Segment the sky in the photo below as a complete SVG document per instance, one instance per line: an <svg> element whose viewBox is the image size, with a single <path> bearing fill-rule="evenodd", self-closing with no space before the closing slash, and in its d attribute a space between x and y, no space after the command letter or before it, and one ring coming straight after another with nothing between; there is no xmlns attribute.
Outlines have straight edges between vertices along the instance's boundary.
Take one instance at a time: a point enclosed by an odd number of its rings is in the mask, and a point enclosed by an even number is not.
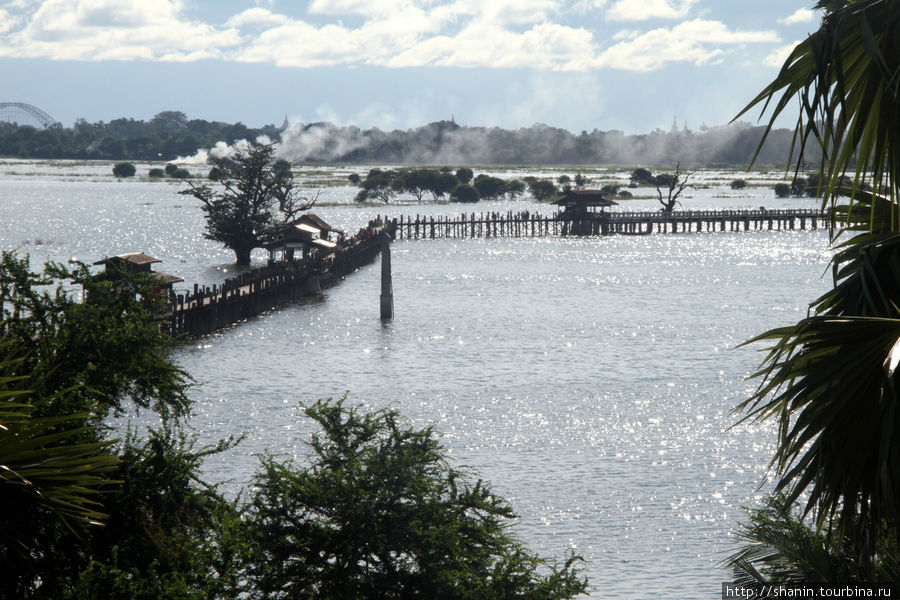
<svg viewBox="0 0 900 600"><path fill-rule="evenodd" d="M776 74L793 46L819 27L820 16L811 0L40 0L0 0L0 101L34 104L67 127L80 118L92 122L126 118L148 120L161 111L179 110L190 118L242 123L255 127L288 121L306 123L324 121L363 128L408 129L451 117L461 125L514 129L540 123L573 131L616 130L637 134L677 126L693 130L727 124ZM756 111L740 120L752 123L760 116Z"/></svg>

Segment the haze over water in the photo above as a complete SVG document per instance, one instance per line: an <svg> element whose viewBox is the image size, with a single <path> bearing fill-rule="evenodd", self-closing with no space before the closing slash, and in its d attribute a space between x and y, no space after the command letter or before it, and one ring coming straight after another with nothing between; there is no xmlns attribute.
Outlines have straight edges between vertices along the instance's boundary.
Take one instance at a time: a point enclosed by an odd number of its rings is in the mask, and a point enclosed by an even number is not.
<svg viewBox="0 0 900 600"><path fill-rule="evenodd" d="M237 449L208 461L205 473L233 495L248 484L260 452L302 457L310 427L297 405L347 393L350 402L372 408L395 407L416 426L435 425L454 462L474 467L521 515L513 531L540 555L562 557L570 547L583 556L595 598L715 598L728 574L717 564L734 549L733 531L766 490L758 490L773 452L774 428L749 424L732 429L732 410L755 386L744 378L760 364L760 347L735 348L743 341L770 328L793 323L805 316L808 303L826 289L827 235L823 230L575 238L397 241L392 247L395 318L385 325L378 319L378 263L362 269L320 298L302 301L180 348L175 357L199 382L191 425L205 443L243 432L249 436ZM186 285L219 281L230 267L231 255L203 237L202 213L166 183L118 182L99 176L61 178L63 168L29 176L0 164L0 240L4 249L16 247L38 259L76 256L88 263L110 254L141 250L164 260L157 268L186 278ZM352 232L375 214L460 213L460 206L362 207L347 205L316 208L321 217ZM687 207L776 205L770 189L754 188L737 197L720 183L685 200ZM548 212L547 206L519 202L464 207L468 211L526 209ZM329 195L352 197L352 188L335 188ZM630 206L652 208L652 202L637 201Z"/></svg>

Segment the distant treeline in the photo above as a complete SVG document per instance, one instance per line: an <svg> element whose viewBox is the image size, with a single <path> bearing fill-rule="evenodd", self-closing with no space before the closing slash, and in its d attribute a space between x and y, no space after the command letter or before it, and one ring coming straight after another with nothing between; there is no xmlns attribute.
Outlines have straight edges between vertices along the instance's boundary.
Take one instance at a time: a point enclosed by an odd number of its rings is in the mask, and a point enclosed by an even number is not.
<svg viewBox="0 0 900 600"><path fill-rule="evenodd" d="M232 124L187 118L181 111L164 111L147 121L124 119L94 123L79 120L71 129L58 126L42 129L9 123L0 123L0 156L24 158L172 161L224 143L229 145L243 139L254 140L263 135L281 144L280 156L293 161L421 165L627 165L670 166L677 162L690 167L745 167L751 162L764 128L738 123L720 127L702 127L699 131L658 129L647 134L627 135L619 131L573 132L541 124L515 130L461 126L452 121L442 121L407 130L382 131L328 123L269 125L254 129L239 123ZM789 162L792 133L784 128L771 132L756 161L757 166L785 167ZM805 156L811 164L818 160L818 155Z"/></svg>
<svg viewBox="0 0 900 600"><path fill-rule="evenodd" d="M583 131L577 135L563 129L540 124L514 130L460 126L452 121L441 121L411 130L386 132L376 129L362 130L353 126L339 127L329 123L294 125L282 132L283 156L294 160L370 164L437 165L645 165L671 168L676 161L687 167L747 167L759 144L764 128L740 123L692 131L686 129L668 131L656 130L648 134L627 135L619 131ZM756 161L756 166L784 168L789 162L792 132L785 129L778 129L771 132ZM820 155L807 152L806 160L815 167Z"/></svg>
<svg viewBox="0 0 900 600"><path fill-rule="evenodd" d="M280 129L270 125L254 129L239 123L234 124L196 119L190 121L183 112L165 110L148 121L121 118L108 122L89 123L79 119L71 129L57 126L42 129L13 123L0 122L0 156L19 158L107 160L171 161L181 156L192 156L201 148L211 148L220 140L230 144L243 139L254 139L265 134L274 140L278 139Z"/></svg>

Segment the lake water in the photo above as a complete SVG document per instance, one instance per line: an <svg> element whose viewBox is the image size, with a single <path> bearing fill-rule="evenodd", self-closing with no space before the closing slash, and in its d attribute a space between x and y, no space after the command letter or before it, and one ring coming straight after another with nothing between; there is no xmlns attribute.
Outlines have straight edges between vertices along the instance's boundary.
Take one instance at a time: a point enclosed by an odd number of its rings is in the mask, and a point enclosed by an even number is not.
<svg viewBox="0 0 900 600"><path fill-rule="evenodd" d="M180 348L175 357L198 381L192 427L206 443L240 432L249 436L237 449L208 461L205 473L232 494L247 484L262 451L302 458L310 425L297 406L320 398L348 396L351 402L372 408L395 407L414 425L435 425L453 461L474 467L520 514L513 531L541 556L562 556L570 547L583 556L595 598L716 598L728 574L718 563L734 549L733 535L748 506L758 506L766 488L759 489L774 449L774 427L750 424L733 428L732 408L750 394L754 384L745 380L763 358L759 347L736 347L757 333L802 319L809 302L827 289L827 234L821 230L572 238L398 241L392 247L395 318L385 325L378 320L380 267L368 265L319 298L301 301ZM188 198L176 195L178 184L112 180L104 175L111 165L53 164L0 161L0 244L40 258L94 260L122 252L143 251L164 260L157 268L197 283L213 284L232 272L231 254L204 238L202 212ZM814 206L811 200L776 201L769 185L733 193L726 185L732 173L703 173L710 188L695 191L684 202L687 208ZM352 231L377 214L460 213L451 205L364 207L352 206L353 188L328 188L328 204L315 210L325 220ZM476 204L475 210L548 210L530 202ZM636 200L627 207L652 209L656 200Z"/></svg>

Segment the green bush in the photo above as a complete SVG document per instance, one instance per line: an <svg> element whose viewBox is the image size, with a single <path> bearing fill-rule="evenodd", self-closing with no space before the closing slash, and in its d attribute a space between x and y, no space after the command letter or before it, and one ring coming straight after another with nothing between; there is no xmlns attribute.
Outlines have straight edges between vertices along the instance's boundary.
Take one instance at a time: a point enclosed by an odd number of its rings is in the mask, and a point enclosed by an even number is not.
<svg viewBox="0 0 900 600"><path fill-rule="evenodd" d="M481 197L477 189L473 186L469 184L459 184L451 191L450 200L454 202L473 203L479 201Z"/></svg>
<svg viewBox="0 0 900 600"><path fill-rule="evenodd" d="M317 598L390 599L425 598L488 600L508 598L547 600L570 598L586 592L588 582L580 577L572 555L560 566L537 558L506 531L516 516L509 504L467 470L451 467L432 427L418 430L404 426L397 411L385 410L364 414L340 401L320 401L304 411L322 430L310 438L311 464L303 466L264 457L247 510L249 559L248 577L259 596L266 599Z"/></svg>
<svg viewBox="0 0 900 600"><path fill-rule="evenodd" d="M460 183L467 184L471 182L474 176L473 170L467 167L462 167L457 170L455 174Z"/></svg>
<svg viewBox="0 0 900 600"><path fill-rule="evenodd" d="M539 201L545 201L549 200L556 195L557 191L556 187L553 182L545 179L525 178L529 191L534 198Z"/></svg>
<svg viewBox="0 0 900 600"><path fill-rule="evenodd" d="M635 186L645 184L652 184L656 183L656 179L652 172L644 168L639 168L632 171L630 178L630 185Z"/></svg>
<svg viewBox="0 0 900 600"><path fill-rule="evenodd" d="M478 192L480 197L486 199L496 199L502 196L506 193L506 183L503 179L484 174L480 174L474 179L472 184Z"/></svg>
<svg viewBox="0 0 900 600"><path fill-rule="evenodd" d="M119 177L133 177L136 173L136 168L133 163L125 162L122 162L114 164L113 171L114 176Z"/></svg>
<svg viewBox="0 0 900 600"><path fill-rule="evenodd" d="M609 184L602 186L601 191L604 195L611 196L616 196L619 192L620 186L616 184Z"/></svg>

